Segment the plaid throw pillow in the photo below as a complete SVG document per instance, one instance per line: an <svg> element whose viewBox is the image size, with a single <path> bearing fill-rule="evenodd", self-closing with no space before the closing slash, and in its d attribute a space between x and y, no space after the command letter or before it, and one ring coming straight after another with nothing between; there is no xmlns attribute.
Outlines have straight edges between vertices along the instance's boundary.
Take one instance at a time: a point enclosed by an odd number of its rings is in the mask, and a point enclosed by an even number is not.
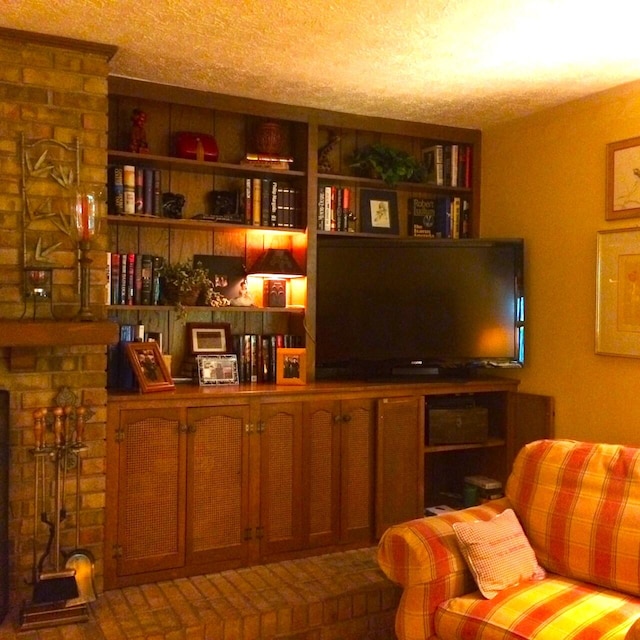
<svg viewBox="0 0 640 640"><path fill-rule="evenodd" d="M501 590L527 580L543 579L547 573L539 565L534 553L513 510L509 508L489 521L457 522L452 525L461 552L466 561L478 587L483 596L490 599L497 595Z"/></svg>

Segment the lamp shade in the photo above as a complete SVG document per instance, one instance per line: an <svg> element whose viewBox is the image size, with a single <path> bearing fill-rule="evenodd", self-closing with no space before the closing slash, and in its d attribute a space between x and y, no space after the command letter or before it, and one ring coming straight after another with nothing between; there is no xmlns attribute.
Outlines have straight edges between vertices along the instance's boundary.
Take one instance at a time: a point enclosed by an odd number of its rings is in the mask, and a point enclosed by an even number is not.
<svg viewBox="0 0 640 640"><path fill-rule="evenodd" d="M304 272L298 264L289 249L273 249L271 248L266 251L263 254L249 270L248 275L258 276L268 278L295 278L305 276Z"/></svg>

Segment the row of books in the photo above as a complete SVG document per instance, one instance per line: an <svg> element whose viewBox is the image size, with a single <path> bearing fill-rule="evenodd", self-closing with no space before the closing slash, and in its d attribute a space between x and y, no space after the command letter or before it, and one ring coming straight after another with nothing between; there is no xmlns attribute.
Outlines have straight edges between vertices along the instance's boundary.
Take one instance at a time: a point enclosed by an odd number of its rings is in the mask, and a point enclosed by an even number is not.
<svg viewBox="0 0 640 640"><path fill-rule="evenodd" d="M244 211L246 224L255 226L289 228L302 228L302 193L300 189L292 187L287 183L273 179L263 178L245 178Z"/></svg>
<svg viewBox="0 0 640 640"><path fill-rule="evenodd" d="M161 170L147 167L142 167L131 165L111 165L109 169L108 183L109 205L109 212L116 215L149 215L162 216L162 179Z"/></svg>
<svg viewBox="0 0 640 640"><path fill-rule="evenodd" d="M151 339L151 336L145 332L145 328L143 324L122 324L119 328L119 342L115 344L109 345L107 355L107 386L111 389L117 389L132 390L137 388L137 384L133 369L127 355L126 346L127 342L142 341L147 341Z"/></svg>
<svg viewBox="0 0 640 640"><path fill-rule="evenodd" d="M238 372L239 382L276 382L276 375L277 353L278 348L299 348L304 347L304 337L291 334L272 334L268 335L252 334L232 335L233 347L238 359Z"/></svg>
<svg viewBox="0 0 640 640"><path fill-rule="evenodd" d="M408 202L408 235L412 236L430 238L450 238L454 239L470 237L470 204L468 199L455 196L442 196L433 198L410 198Z"/></svg>
<svg viewBox="0 0 640 640"><path fill-rule="evenodd" d="M108 283L105 303L113 305L160 305L161 296L160 275L164 262L164 257L148 254L124 253L108 252L107 257L107 273Z"/></svg>
<svg viewBox="0 0 640 640"><path fill-rule="evenodd" d="M425 176L425 181L430 184L463 188L472 188L472 146L463 144L436 144L422 149L423 161L426 169Z"/></svg>
<svg viewBox="0 0 640 640"><path fill-rule="evenodd" d="M353 193L351 188L334 185L321 185L318 190L317 229L327 231L344 231L355 232L356 217L353 211Z"/></svg>

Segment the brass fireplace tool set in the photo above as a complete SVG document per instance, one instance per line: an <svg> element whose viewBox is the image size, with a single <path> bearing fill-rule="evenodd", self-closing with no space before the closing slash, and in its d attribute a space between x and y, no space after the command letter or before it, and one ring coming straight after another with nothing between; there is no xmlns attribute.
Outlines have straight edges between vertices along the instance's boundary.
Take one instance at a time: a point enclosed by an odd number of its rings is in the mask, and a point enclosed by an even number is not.
<svg viewBox="0 0 640 640"><path fill-rule="evenodd" d="M87 603L96 599L93 582L94 558L90 552L80 548L80 462L79 453L87 449L84 439L86 408L68 404L51 409L36 409L33 413L34 448L32 452L35 464L34 483L33 562L33 600L23 606L20 617L20 629L31 629L54 625L86 621L88 617ZM66 551L61 550L61 525L67 517L65 502L67 471L75 468L75 526L76 540L74 549ZM44 524L48 532L48 538L43 552L38 556L38 536Z"/></svg>

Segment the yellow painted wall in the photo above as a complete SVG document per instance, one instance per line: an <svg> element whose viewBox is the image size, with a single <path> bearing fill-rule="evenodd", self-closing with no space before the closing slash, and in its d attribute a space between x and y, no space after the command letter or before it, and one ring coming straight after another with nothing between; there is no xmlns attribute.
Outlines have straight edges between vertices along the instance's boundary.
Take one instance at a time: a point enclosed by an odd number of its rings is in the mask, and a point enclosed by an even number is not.
<svg viewBox="0 0 640 640"><path fill-rule="evenodd" d="M484 130L482 154L482 236L525 238L525 281L527 300L526 366L515 374L521 381L521 391L555 396L556 406L556 436L594 441L617 442L640 445L640 358L595 355L596 273L596 234L600 230L640 226L640 218L613 222L605 221L605 175L607 143L640 135L640 85L639 81L615 89Z"/></svg>

